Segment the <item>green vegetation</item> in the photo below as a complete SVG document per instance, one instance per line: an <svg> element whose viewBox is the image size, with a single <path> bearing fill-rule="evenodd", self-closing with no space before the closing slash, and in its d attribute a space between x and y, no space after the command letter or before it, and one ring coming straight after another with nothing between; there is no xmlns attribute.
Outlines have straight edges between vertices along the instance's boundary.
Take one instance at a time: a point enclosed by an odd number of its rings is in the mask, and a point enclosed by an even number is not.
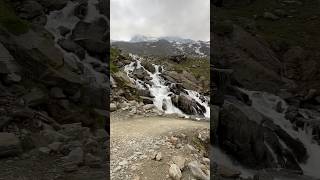
<svg viewBox="0 0 320 180"><path fill-rule="evenodd" d="M251 4L246 6L222 8L215 8L214 16L216 21L231 20L241 25L241 18L250 19L255 19L257 28L255 33L267 40L269 42L284 42L290 46L297 45L308 48L320 49L320 20L319 22L320 15L320 0L304 0L302 5L294 3L292 4L281 5L278 0L256 0ZM269 12L274 13L279 8L287 13L289 17L284 17L274 21L266 19L262 17L264 12ZM221 26L222 31L227 30L225 26Z"/></svg>
<svg viewBox="0 0 320 180"><path fill-rule="evenodd" d="M26 21L22 20L18 17L16 15L14 12L14 11L10 5L7 4L5 0L0 0L0 25L6 28L6 29L12 33L16 34L16 35L25 33L26 32L27 32L30 27L29 23Z"/></svg>
<svg viewBox="0 0 320 180"><path fill-rule="evenodd" d="M183 70L185 70L192 73L196 78L203 77L207 80L209 81L210 79L210 66L208 58L200 58L188 57L186 60L178 64L179 63L173 63L173 69L179 73L179 72L183 72Z"/></svg>
<svg viewBox="0 0 320 180"><path fill-rule="evenodd" d="M118 67L115 65L117 60L121 53L122 52L118 49L113 47L111 47L110 52L110 71L111 73L115 73L119 71Z"/></svg>

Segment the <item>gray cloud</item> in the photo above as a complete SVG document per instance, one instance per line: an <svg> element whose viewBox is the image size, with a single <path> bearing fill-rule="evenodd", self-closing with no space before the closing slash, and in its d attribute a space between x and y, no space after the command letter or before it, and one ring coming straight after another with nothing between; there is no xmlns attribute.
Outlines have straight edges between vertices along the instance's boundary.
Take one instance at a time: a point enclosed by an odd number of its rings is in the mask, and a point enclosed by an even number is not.
<svg viewBox="0 0 320 180"><path fill-rule="evenodd" d="M111 39L118 40L128 40L133 36L138 34L157 37L162 36L176 36L198 40L210 40L210 0L111 0L111 17L110 21L111 29Z"/></svg>

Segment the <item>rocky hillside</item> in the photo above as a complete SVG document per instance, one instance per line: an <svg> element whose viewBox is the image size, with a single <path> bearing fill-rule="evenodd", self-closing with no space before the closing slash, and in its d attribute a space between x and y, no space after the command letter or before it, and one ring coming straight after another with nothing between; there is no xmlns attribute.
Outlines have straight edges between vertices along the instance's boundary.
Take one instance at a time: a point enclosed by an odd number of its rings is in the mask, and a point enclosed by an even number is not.
<svg viewBox="0 0 320 180"><path fill-rule="evenodd" d="M105 129L105 120L110 116L107 110L108 104L108 89L109 85L107 59L105 55L107 51L107 43L108 22L106 16L106 2L102 0L75 1L61 0L57 1L37 0L22 0L12 1L0 0L0 161L1 165L0 176L5 179L61 179L76 179L89 176L95 179L103 179L108 174L105 170L107 166L107 157L105 153L108 146L108 134Z"/></svg>
<svg viewBox="0 0 320 180"><path fill-rule="evenodd" d="M150 40L146 39L138 40L140 39L135 39L129 42L119 41L112 42L112 45L121 49L125 52L140 55L148 55L163 56L180 55L184 55L196 57L208 57L210 53L210 42L198 41L188 40L184 39L168 38L158 38Z"/></svg>
<svg viewBox="0 0 320 180"><path fill-rule="evenodd" d="M159 107L160 112L168 110L172 106L176 106L185 113L189 115L195 115L199 112L202 117L207 110L203 110L204 106L200 104L205 101L200 100L200 103L190 98L186 89L200 93L199 98L204 98L209 95L209 78L207 75L209 72L208 61L205 59L198 59L182 56L171 56L170 58L153 56L145 56L144 58L135 56L130 56L125 53L121 53L119 49L111 48L111 63L112 91L111 102L114 102L114 106L121 109L129 101L133 100L146 105L153 104L157 102L158 91L163 91L165 97L168 95L169 104L160 101L159 104L163 104L163 107ZM196 66L192 63L196 61L199 62ZM199 111L194 111L195 109L199 109ZM158 64L159 66L153 65Z"/></svg>
<svg viewBox="0 0 320 180"><path fill-rule="evenodd" d="M214 31L213 54L213 65L211 73L217 88L212 102L215 106L215 116L214 129L216 138L214 142L217 147L242 166L233 166L229 164L224 164L227 160L217 162L216 171L217 178L224 178L228 176L234 179L240 178L242 172L242 179L247 179L243 173L251 170L249 177L262 178L266 177L282 179L305 179L320 178L317 170L312 168L319 159L314 154L318 153L320 149L318 137L319 111L320 102L319 97L319 63L318 58L319 43L317 30L320 26L318 17L320 6L319 1L281 1L276 0L268 1L257 0L253 1L239 1L225 0L216 2L212 18ZM280 169L284 170L276 173L271 169Z"/></svg>

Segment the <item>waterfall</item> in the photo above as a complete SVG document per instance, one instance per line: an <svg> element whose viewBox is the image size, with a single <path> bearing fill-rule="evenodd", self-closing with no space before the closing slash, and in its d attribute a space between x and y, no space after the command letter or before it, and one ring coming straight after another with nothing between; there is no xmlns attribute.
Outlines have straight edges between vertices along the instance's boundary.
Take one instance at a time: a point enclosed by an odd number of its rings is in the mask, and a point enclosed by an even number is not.
<svg viewBox="0 0 320 180"><path fill-rule="evenodd" d="M135 61L124 67L124 70L127 74L130 80L135 84L137 88L141 89L145 89L149 90L154 97L153 99L153 103L159 110L163 110L162 106L166 106L166 109L163 111L167 114L172 114L174 113L179 114L187 118L190 116L184 113L177 107L171 102L171 96L175 94L170 91L170 87L168 86L168 82L161 77L162 72L158 71L160 67L164 72L165 70L163 66L152 64L155 68L155 72L153 74L141 65L141 60L142 58L136 55L132 55L130 55ZM209 119L210 117L209 97L205 97L200 100L200 94L195 91L185 89L185 95L191 98L203 106L205 109L204 117ZM131 75L134 70L139 68L143 68L147 72L151 78L151 85L144 82L138 79L137 80L131 77Z"/></svg>

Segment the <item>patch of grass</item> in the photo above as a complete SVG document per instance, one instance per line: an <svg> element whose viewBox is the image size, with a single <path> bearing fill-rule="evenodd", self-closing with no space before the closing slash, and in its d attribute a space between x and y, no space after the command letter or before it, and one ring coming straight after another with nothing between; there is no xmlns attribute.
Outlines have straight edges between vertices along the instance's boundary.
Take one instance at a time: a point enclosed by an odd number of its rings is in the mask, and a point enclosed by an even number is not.
<svg viewBox="0 0 320 180"><path fill-rule="evenodd" d="M187 60L180 63L179 64L175 63L174 66L174 70L178 72L178 73L183 71L184 70L191 72L196 78L198 78L202 76L207 80L209 81L210 79L210 63L208 59L209 58L198 58L188 57Z"/></svg>
<svg viewBox="0 0 320 180"><path fill-rule="evenodd" d="M16 15L14 12L14 11L10 5L7 4L5 0L0 0L0 25L7 29L10 32L17 35L22 34L27 32L30 27L30 25L27 21L23 20L22 20L18 17Z"/></svg>
<svg viewBox="0 0 320 180"><path fill-rule="evenodd" d="M119 69L116 65L115 66L113 62L110 62L110 69L111 73L115 73L119 71Z"/></svg>

